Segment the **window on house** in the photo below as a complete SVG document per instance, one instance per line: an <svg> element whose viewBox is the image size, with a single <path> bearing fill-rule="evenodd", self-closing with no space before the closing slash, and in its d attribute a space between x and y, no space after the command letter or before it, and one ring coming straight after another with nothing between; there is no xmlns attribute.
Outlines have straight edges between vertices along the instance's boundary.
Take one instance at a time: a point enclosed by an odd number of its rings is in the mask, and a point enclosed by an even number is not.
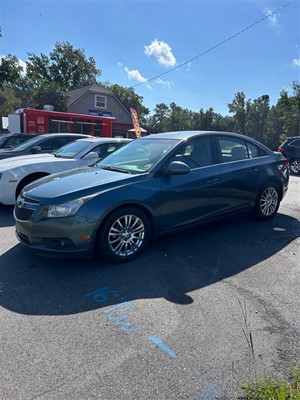
<svg viewBox="0 0 300 400"><path fill-rule="evenodd" d="M95 97L95 107L100 108L106 109L107 107L107 98L105 96L97 95Z"/></svg>

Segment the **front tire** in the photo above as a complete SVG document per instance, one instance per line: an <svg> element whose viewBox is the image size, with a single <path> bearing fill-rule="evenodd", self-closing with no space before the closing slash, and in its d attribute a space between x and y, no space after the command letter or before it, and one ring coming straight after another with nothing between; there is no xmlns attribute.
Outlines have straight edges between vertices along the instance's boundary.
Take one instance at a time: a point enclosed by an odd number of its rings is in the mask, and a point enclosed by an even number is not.
<svg viewBox="0 0 300 400"><path fill-rule="evenodd" d="M257 219L264 221L271 220L276 214L278 210L280 203L280 193L277 185L271 183L264 186L258 195L255 206L254 210L254 214Z"/></svg>
<svg viewBox="0 0 300 400"><path fill-rule="evenodd" d="M150 239L150 224L146 215L139 209L127 207L116 211L111 214L104 223L100 230L96 243L97 247L100 248L101 255L109 261L111 262L118 263L126 262L132 260L142 253L148 244Z"/></svg>

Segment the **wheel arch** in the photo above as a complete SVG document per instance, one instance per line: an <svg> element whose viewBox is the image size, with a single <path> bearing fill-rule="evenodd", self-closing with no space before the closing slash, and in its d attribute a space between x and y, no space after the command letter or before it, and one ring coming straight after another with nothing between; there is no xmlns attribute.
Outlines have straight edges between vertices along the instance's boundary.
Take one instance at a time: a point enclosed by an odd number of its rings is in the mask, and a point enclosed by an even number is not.
<svg viewBox="0 0 300 400"><path fill-rule="evenodd" d="M28 184L40 178L50 175L49 173L41 172L34 172L36 173L32 173L26 176L18 183L15 194L16 200L18 196L23 188Z"/></svg>
<svg viewBox="0 0 300 400"><path fill-rule="evenodd" d="M263 189L267 186L272 184L275 185L279 192L279 196L280 202L283 198L283 192L284 194L283 187L282 181L281 183L280 180L277 180L273 178L270 178L270 179L262 183L259 188L257 194L256 199L256 201L258 197Z"/></svg>
<svg viewBox="0 0 300 400"><path fill-rule="evenodd" d="M138 203L124 203L126 204L121 204L114 208L110 210L100 222L97 227L95 235L94 235L92 247L93 247L93 251L95 251L95 244L99 235L101 231L101 228L113 213L122 209L131 208L135 208L144 213L145 215L148 219L150 226L150 236L153 237L154 229L154 221L152 213L144 206Z"/></svg>

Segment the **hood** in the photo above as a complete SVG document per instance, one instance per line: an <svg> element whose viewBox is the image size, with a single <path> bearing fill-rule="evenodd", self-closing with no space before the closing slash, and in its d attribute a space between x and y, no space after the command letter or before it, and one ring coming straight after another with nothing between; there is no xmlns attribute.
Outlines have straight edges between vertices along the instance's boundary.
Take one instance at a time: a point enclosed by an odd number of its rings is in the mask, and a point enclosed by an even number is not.
<svg viewBox="0 0 300 400"><path fill-rule="evenodd" d="M15 167L24 165L50 161L52 161L56 160L55 156L52 154L37 154L35 155L27 155L12 157L6 159L0 160L0 170L6 169L10 169ZM59 160L58 157L57 160Z"/></svg>
<svg viewBox="0 0 300 400"><path fill-rule="evenodd" d="M54 202L60 203L81 197L88 196L122 185L130 181L134 182L140 179L140 175L130 175L125 173L99 169L101 168L89 167L78 168L61 173L53 174L35 181L27 186L23 194L44 204L49 204Z"/></svg>
<svg viewBox="0 0 300 400"><path fill-rule="evenodd" d="M15 151L11 150L13 151L2 149L1 148L0 155L0 160L11 157L19 156L25 154L21 151Z"/></svg>

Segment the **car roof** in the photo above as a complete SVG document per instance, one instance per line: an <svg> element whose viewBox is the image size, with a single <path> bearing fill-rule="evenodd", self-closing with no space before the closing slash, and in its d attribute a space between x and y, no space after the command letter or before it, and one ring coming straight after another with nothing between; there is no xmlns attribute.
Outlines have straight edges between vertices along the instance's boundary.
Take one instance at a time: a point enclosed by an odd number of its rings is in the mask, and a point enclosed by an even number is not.
<svg viewBox="0 0 300 400"><path fill-rule="evenodd" d="M3 133L5 134L1 134L0 137L6 137L21 136L38 136L38 134L36 133Z"/></svg>
<svg viewBox="0 0 300 400"><path fill-rule="evenodd" d="M193 130L195 131L179 131L167 132L154 134L147 136L145 136L141 139L145 139L150 137L156 137L160 139L172 139L183 140L194 137L198 136L207 135L230 135L234 137L249 139L252 139L248 137L237 133L232 132L214 131L200 131Z"/></svg>
<svg viewBox="0 0 300 400"><path fill-rule="evenodd" d="M133 139L122 138L110 137L89 137L85 138L78 139L75 141L83 141L93 143L97 142L102 143L109 142L109 143L128 142L132 141Z"/></svg>
<svg viewBox="0 0 300 400"><path fill-rule="evenodd" d="M90 135L89 135L74 133L66 133L60 132L62 133L48 133L36 135L42 138L45 137L56 137L60 135L63 136L77 136L82 138L87 137L94 137Z"/></svg>

